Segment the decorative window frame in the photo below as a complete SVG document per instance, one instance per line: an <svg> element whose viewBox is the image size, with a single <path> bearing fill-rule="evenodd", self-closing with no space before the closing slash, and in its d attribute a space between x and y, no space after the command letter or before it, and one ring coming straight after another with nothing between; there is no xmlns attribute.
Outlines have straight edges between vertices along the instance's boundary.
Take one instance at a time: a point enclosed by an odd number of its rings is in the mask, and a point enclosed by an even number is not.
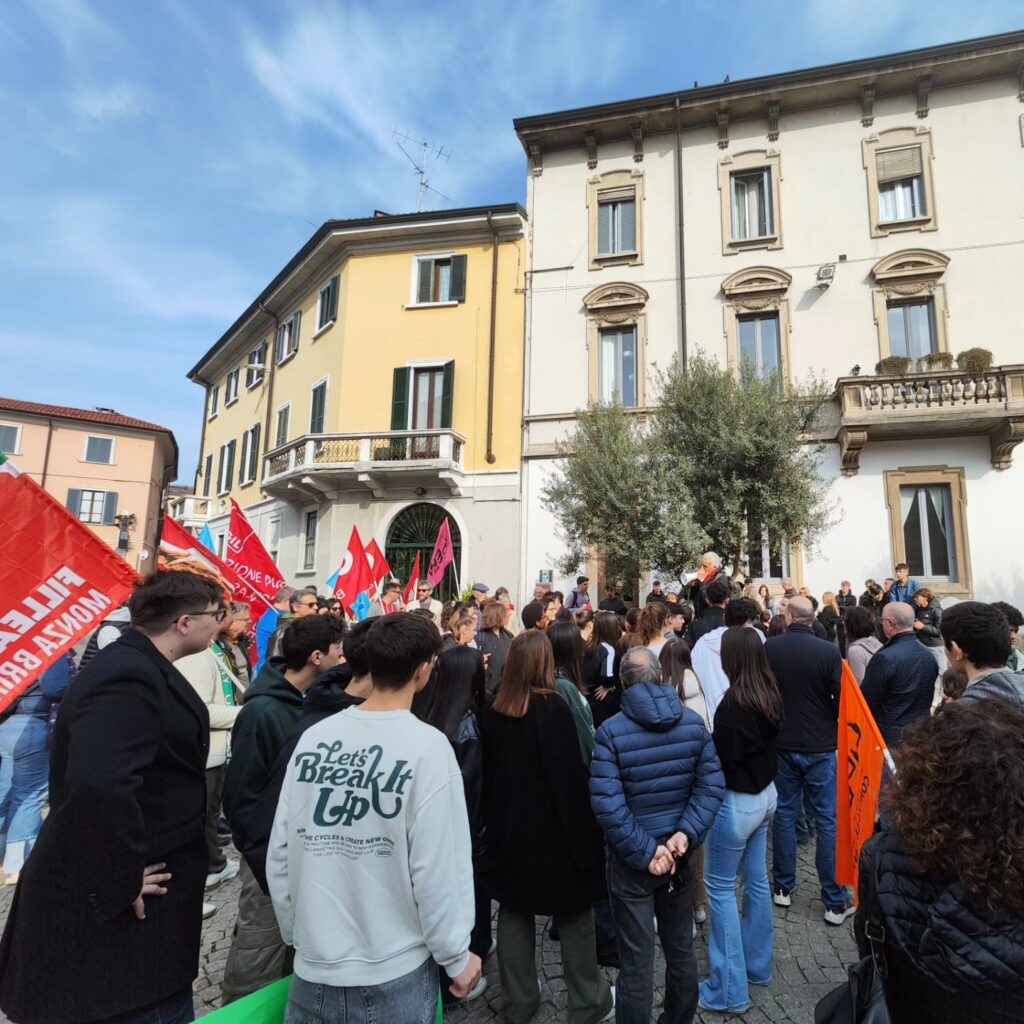
<svg viewBox="0 0 1024 1024"><path fill-rule="evenodd" d="M869 223L871 237L886 237L891 234L912 231L938 231L937 209L933 175L933 141L931 128L919 127L894 128L869 136L862 141L863 166L865 170L868 195ZM925 194L926 216L909 220L890 222L881 220L876 155L877 151L908 146L918 145L921 149L923 185Z"/></svg>
<svg viewBox="0 0 1024 1024"><path fill-rule="evenodd" d="M731 255L753 250L777 250L783 248L781 197L781 157L778 151L771 149L747 151L723 157L718 161L718 186L720 195L722 248L723 255ZM770 169L773 211L773 234L753 239L732 239L732 197L731 178L733 174L762 169Z"/></svg>
<svg viewBox="0 0 1024 1024"><path fill-rule="evenodd" d="M888 320L888 305L890 301L911 298L932 298L938 352L949 352L948 325L948 304L945 284L940 281L951 260L940 252L927 249L907 249L893 253L879 260L872 268L871 273L877 285L872 291L873 310L878 336L880 358L888 358L891 354Z"/></svg>
<svg viewBox="0 0 1024 1024"><path fill-rule="evenodd" d="M643 264L644 240L644 174L640 169L627 169L609 171L589 178L587 182L588 235L588 262L590 270L599 270L613 266L638 266ZM599 255L598 250L599 233L598 228L598 211L601 193L633 186L636 221L636 248L634 252L605 255Z"/></svg>
<svg viewBox="0 0 1024 1024"><path fill-rule="evenodd" d="M593 288L582 300L586 310L586 340L588 359L588 397L591 402L599 402L600 390L600 358L599 349L601 329L607 327L635 326L637 341L637 409L644 408L646 401L646 375L647 317L645 309L650 294L640 286L624 282L613 282Z"/></svg>
<svg viewBox="0 0 1024 1024"><path fill-rule="evenodd" d="M900 487L934 484L948 485L950 489L954 531L954 540L959 580L927 582L929 587L938 597L955 596L961 598L971 598L973 594L973 573L971 564L967 516L966 512L967 500L966 473L964 467L936 466L904 467L883 473L885 498L887 508L893 565L905 561L905 549L901 516Z"/></svg>
<svg viewBox="0 0 1024 1024"><path fill-rule="evenodd" d="M736 272L723 281L721 288L725 296L723 317L728 366L734 373L739 371L739 341L738 318L743 315L774 311L778 314L782 379L787 382L791 380L791 366L789 338L792 329L789 300L785 297L793 278L785 271L767 266L754 266Z"/></svg>

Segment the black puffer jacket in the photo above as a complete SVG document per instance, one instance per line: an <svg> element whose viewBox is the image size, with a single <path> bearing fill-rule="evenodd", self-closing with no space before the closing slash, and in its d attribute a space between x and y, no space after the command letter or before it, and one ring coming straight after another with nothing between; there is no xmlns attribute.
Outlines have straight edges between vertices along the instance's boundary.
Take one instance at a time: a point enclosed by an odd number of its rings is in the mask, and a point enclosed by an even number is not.
<svg viewBox="0 0 1024 1024"><path fill-rule="evenodd" d="M921 643L930 648L944 646L940 631L942 610L938 603L934 601L924 608L914 605L916 620L922 623L920 630L915 627L915 632Z"/></svg>
<svg viewBox="0 0 1024 1024"><path fill-rule="evenodd" d="M884 986L892 1024L932 1024L943 1021L969 1021L973 1024L1017 1024L1024 1019L1024 920L996 912L969 896L959 882L940 881L920 875L905 853L896 833L885 830L865 843L861 859L861 907L854 923L861 955L868 955L864 929L864 909L867 889L877 864L878 896L885 932L885 955L888 971Z"/></svg>

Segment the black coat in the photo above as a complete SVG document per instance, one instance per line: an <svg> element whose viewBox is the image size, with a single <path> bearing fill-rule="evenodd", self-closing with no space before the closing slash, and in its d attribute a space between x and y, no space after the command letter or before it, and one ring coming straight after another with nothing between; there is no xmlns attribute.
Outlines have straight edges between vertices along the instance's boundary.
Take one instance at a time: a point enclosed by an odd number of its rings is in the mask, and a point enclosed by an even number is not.
<svg viewBox="0 0 1024 1024"><path fill-rule="evenodd" d="M943 643L940 630L942 610L937 602L933 601L924 608L918 607L915 601L914 607L916 620L922 623L922 629L915 629L915 634L922 644L929 648L942 647Z"/></svg>
<svg viewBox="0 0 1024 1024"><path fill-rule="evenodd" d="M587 700L590 706L595 730L606 720L619 712L622 693L619 675L619 668L622 657L622 650L616 649L613 656L611 673L608 673L608 653L601 644L596 644L594 650L586 653L583 664L583 681ZM595 692L598 688L605 688L612 691L602 700L597 699Z"/></svg>
<svg viewBox="0 0 1024 1024"><path fill-rule="evenodd" d="M581 758L573 716L566 702L555 693L534 697L526 716L516 719L487 710L483 725L485 850L481 861L481 877L491 897L523 913L577 915L605 896L603 839L591 809L588 771Z"/></svg>
<svg viewBox="0 0 1024 1024"><path fill-rule="evenodd" d="M825 639L831 642L835 641L837 628L840 620L839 614L830 606L826 606L818 613L817 620L825 630Z"/></svg>
<svg viewBox="0 0 1024 1024"><path fill-rule="evenodd" d="M50 812L19 881L0 947L0 1008L20 1024L68 1024L93 1021L159 1001L191 985L198 971L207 852L204 829L209 721L207 709L188 682L141 632L129 630L119 640L97 653L64 698L54 731L49 782ZM172 876L165 895L146 897L146 919L137 920L131 906L141 890L144 866L164 861Z"/></svg>
<svg viewBox="0 0 1024 1024"><path fill-rule="evenodd" d="M864 909L869 886L877 865L878 899L885 935L884 949L888 974L884 986L892 1024L933 1024L950 1021L1008 1024L1024 1020L1024 922L990 910L984 902L970 897L959 882L924 877L907 857L897 834L883 830L863 846L860 864L862 904L855 920L855 931L862 956L867 955Z"/></svg>
<svg viewBox="0 0 1024 1024"><path fill-rule="evenodd" d="M899 743L907 726L930 713L938 671L936 659L911 631L895 635L870 660L862 682L862 692L887 745L891 747Z"/></svg>
<svg viewBox="0 0 1024 1024"><path fill-rule="evenodd" d="M506 660L513 638L512 634L506 629L502 628L496 633L490 630L482 630L477 637L478 647L482 655L490 655L485 671L485 691L488 703L492 702L497 693L500 686Z"/></svg>
<svg viewBox="0 0 1024 1024"><path fill-rule="evenodd" d="M724 626L724 606L707 606L703 613L693 620L687 630L684 637L691 651L700 637L713 630Z"/></svg>
<svg viewBox="0 0 1024 1024"><path fill-rule="evenodd" d="M777 750L809 754L835 751L837 747L839 702L842 661L835 645L816 637L808 626L794 624L783 634L768 639L765 644L765 654L779 685L784 705L783 725L777 740Z"/></svg>

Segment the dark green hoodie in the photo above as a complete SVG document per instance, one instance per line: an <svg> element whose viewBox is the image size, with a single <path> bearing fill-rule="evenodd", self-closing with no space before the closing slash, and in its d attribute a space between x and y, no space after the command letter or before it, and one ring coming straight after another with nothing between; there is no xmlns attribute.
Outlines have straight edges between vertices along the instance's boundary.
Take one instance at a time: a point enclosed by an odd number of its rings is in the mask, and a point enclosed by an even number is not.
<svg viewBox="0 0 1024 1024"><path fill-rule="evenodd" d="M288 683L283 673L285 659L275 656L266 663L244 695L243 706L232 729L231 752L223 788L223 806L225 815L234 833L243 835L271 774L275 761L301 715L304 701L303 695Z"/></svg>

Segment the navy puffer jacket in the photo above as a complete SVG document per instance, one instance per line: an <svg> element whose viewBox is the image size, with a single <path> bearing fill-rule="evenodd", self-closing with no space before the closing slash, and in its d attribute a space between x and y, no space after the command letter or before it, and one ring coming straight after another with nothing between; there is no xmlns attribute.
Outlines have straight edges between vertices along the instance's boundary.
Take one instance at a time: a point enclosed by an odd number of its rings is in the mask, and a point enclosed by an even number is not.
<svg viewBox="0 0 1024 1024"><path fill-rule="evenodd" d="M677 832L685 833L692 848L701 845L723 800L725 781L710 733L696 713L684 707L673 687L647 681L630 687L622 696L621 713L606 721L597 732L591 768L590 791L593 810L610 849L619 859L637 870L647 870L658 845Z"/></svg>

